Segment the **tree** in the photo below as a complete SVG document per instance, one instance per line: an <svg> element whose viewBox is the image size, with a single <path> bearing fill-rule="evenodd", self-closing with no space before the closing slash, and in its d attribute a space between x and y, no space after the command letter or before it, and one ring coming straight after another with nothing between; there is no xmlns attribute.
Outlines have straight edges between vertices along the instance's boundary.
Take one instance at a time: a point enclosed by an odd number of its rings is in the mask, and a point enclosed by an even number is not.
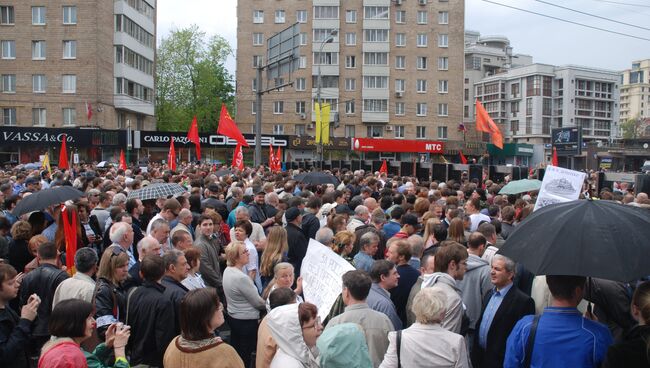
<svg viewBox="0 0 650 368"><path fill-rule="evenodd" d="M231 112L234 105L234 84L232 75L227 71L224 65L227 58L233 54L233 50L227 41L219 35L209 37L195 25L186 28L172 30L169 35L161 40L157 53L156 88L156 111L158 130L165 131L180 131L187 130L195 114L197 116L200 132L216 131L221 104L225 102Z"/></svg>
<svg viewBox="0 0 650 368"><path fill-rule="evenodd" d="M631 118L620 124L621 131L624 139L636 139L640 137L643 133L642 131L643 119L638 117L634 117L636 118Z"/></svg>

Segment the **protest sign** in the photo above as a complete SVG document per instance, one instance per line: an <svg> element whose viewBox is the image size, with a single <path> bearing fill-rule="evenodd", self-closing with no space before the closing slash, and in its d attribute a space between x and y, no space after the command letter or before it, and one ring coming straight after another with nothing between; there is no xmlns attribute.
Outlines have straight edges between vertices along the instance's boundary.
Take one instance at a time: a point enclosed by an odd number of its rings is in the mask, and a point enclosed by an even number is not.
<svg viewBox="0 0 650 368"><path fill-rule="evenodd" d="M547 166L545 172L541 187L535 206L534 210L544 207L551 204L566 202L578 199L581 192L584 181L586 177L585 173L553 166Z"/></svg>
<svg viewBox="0 0 650 368"><path fill-rule="evenodd" d="M314 239L310 239L307 252L303 260L301 268L301 274L303 281L303 290L305 301L315 304L318 308L318 315L324 320L338 296L342 291L342 275L348 271L354 270L354 267L340 256L335 253L329 248Z"/></svg>

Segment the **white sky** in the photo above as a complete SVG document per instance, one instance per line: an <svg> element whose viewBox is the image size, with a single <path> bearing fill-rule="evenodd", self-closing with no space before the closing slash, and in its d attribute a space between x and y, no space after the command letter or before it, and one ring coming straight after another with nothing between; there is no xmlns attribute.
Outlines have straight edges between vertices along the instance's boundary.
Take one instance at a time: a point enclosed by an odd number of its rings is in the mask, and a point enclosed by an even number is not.
<svg viewBox="0 0 650 368"><path fill-rule="evenodd" d="M483 35L502 35L508 37L515 52L532 55L534 62L558 65L571 64L616 70L629 68L633 60L650 58L650 41L635 39L569 24L489 3L483 0L466 0L465 29L478 31ZM236 12L237 0L158 0L158 38L165 37L171 29L197 24L199 28L209 34L218 34L225 37L235 49L237 25ZM639 6L622 5L600 0L543 0L551 3L650 29L650 0L614 0L610 1L643 5ZM614 23L550 6L535 0L493 0L501 3L611 30L650 39L650 31ZM235 71L234 55L226 64L233 76Z"/></svg>

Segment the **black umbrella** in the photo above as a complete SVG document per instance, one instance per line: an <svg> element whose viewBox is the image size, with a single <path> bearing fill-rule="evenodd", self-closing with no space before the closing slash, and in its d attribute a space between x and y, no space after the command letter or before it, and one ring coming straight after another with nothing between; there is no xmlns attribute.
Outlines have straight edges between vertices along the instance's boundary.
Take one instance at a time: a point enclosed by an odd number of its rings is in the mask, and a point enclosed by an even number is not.
<svg viewBox="0 0 650 368"><path fill-rule="evenodd" d="M517 226L498 253L513 259L535 274L540 275L569 275L586 276L626 282L650 275L650 210L620 204L610 201L579 200L549 205L538 210Z"/></svg>
<svg viewBox="0 0 650 368"><path fill-rule="evenodd" d="M311 172L307 174L301 179L297 181L307 184L314 184L318 185L323 184L332 184L337 185L340 183L338 179L331 174L323 172Z"/></svg>
<svg viewBox="0 0 650 368"><path fill-rule="evenodd" d="M17 205L12 212L13 215L20 216L23 214L34 211L38 211L57 204L64 203L65 201L77 199L83 196L84 193L70 186L57 186L57 187L41 190L30 195L19 201Z"/></svg>
<svg viewBox="0 0 650 368"><path fill-rule="evenodd" d="M307 173L302 172L304 173L299 173L293 176L293 179L300 182L301 181L302 181L307 174Z"/></svg>

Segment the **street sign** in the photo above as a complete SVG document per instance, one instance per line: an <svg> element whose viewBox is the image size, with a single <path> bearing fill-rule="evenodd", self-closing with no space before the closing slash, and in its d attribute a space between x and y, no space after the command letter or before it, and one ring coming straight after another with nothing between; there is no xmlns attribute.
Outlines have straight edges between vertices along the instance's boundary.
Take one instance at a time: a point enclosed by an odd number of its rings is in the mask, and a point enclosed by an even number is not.
<svg viewBox="0 0 650 368"><path fill-rule="evenodd" d="M270 37L267 42L267 81L273 81L298 69L299 64L300 32L299 23L296 23L280 32Z"/></svg>

